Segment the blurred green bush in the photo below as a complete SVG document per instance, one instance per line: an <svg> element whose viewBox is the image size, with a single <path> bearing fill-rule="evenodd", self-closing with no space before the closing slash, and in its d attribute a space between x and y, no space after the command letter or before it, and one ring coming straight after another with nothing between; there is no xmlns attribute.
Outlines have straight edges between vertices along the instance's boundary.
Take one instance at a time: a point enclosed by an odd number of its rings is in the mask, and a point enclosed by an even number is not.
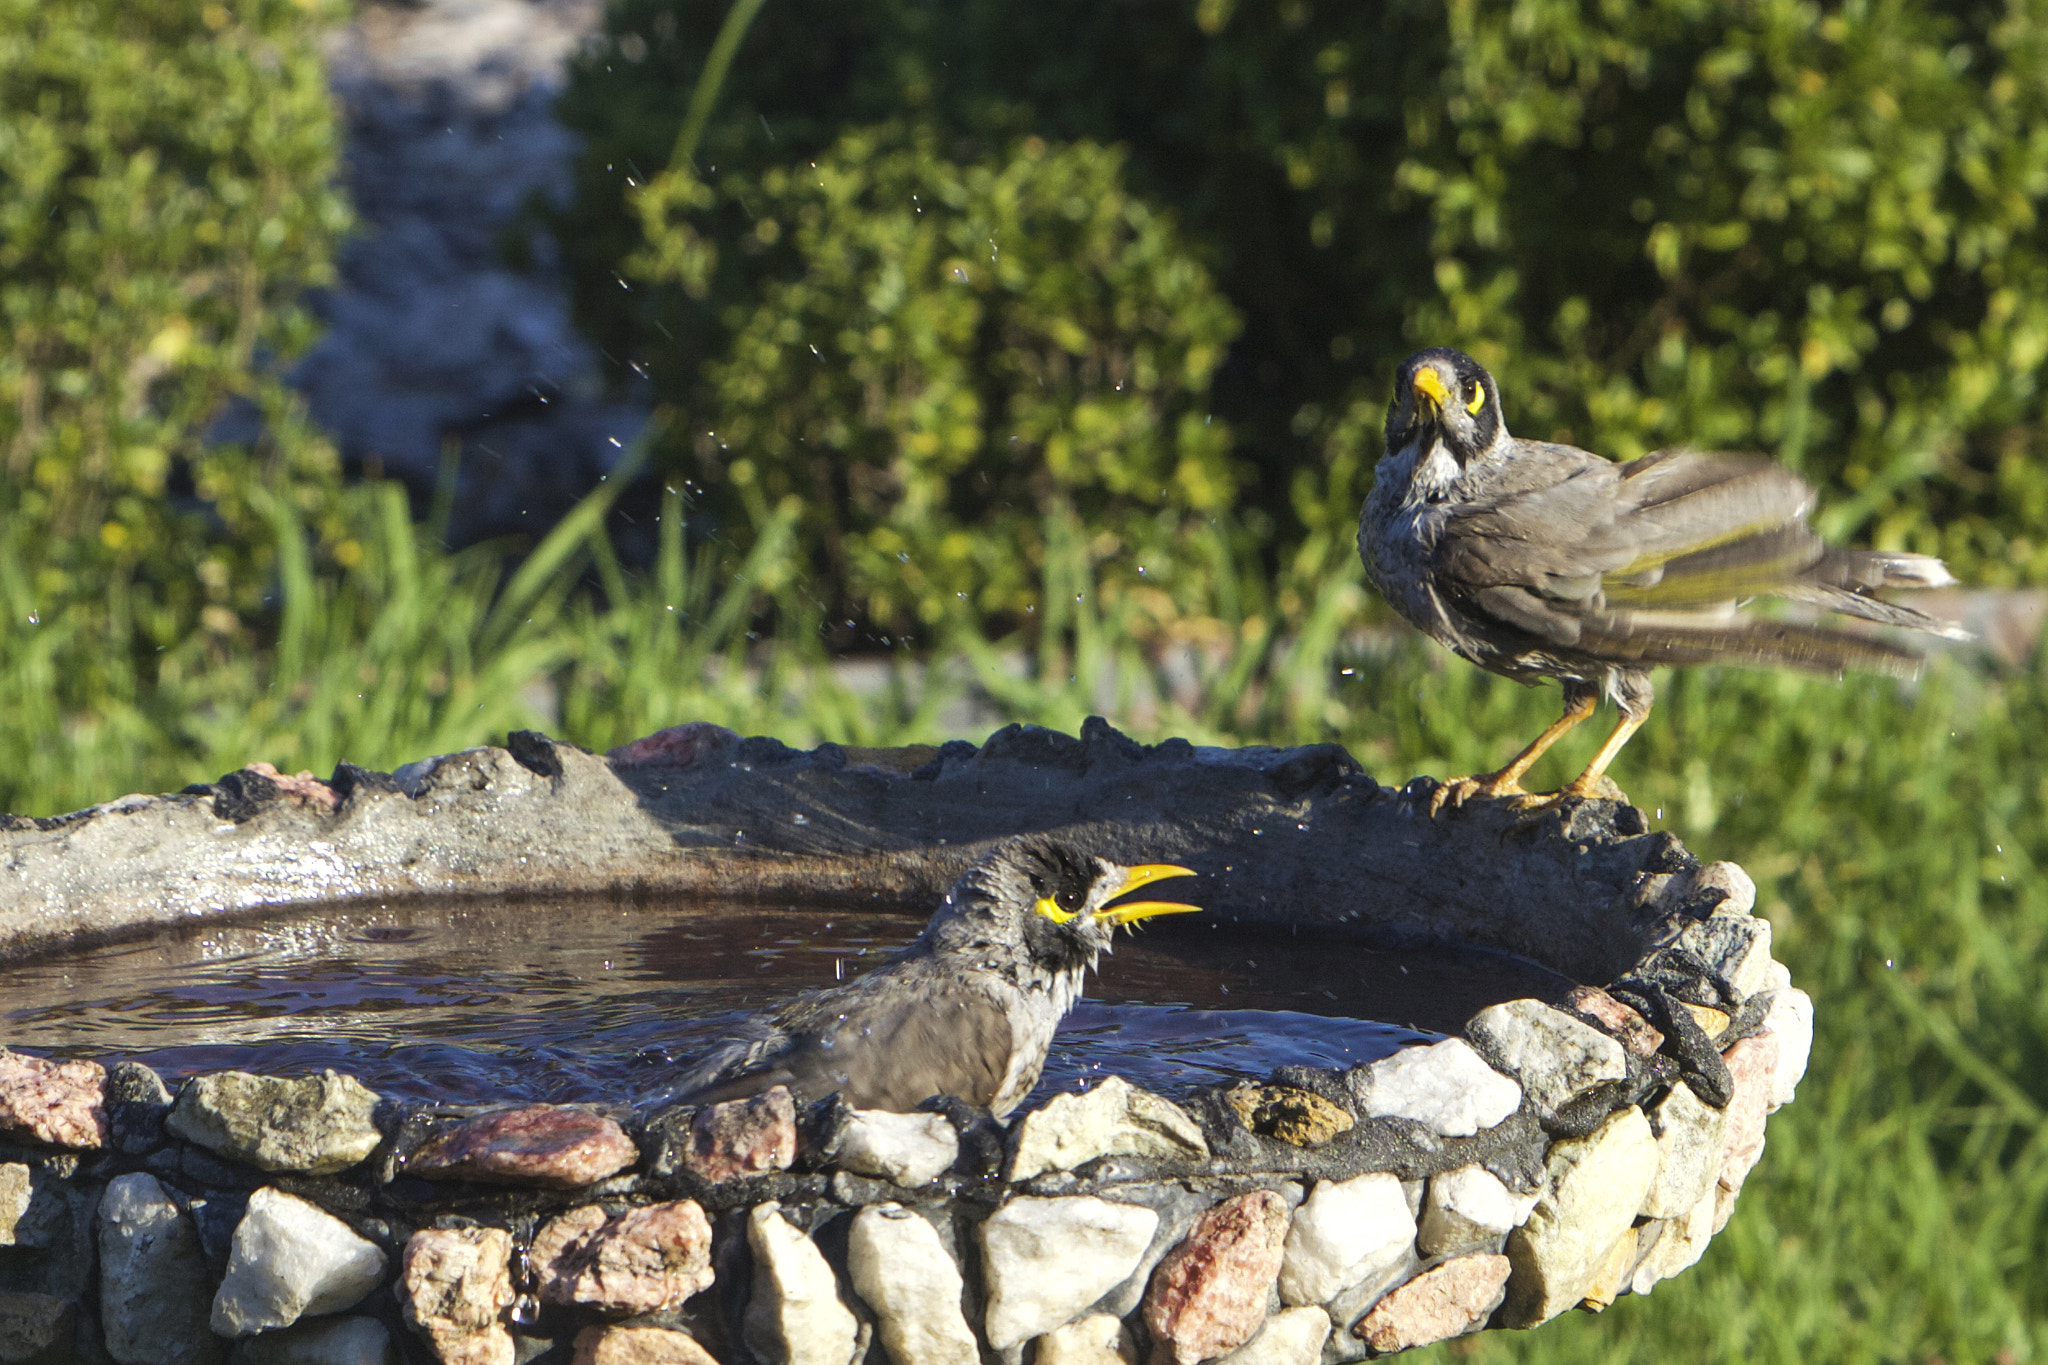
<svg viewBox="0 0 2048 1365"><path fill-rule="evenodd" d="M807 387L802 430L749 417L788 388L790 360L760 339L874 316L879 264L752 294L755 217L784 226L788 188L744 212L774 175L801 184L813 162L852 176L851 154L903 154L839 140L846 127L917 126L936 148L933 178L999 164L1022 140L1123 150L1124 213L1172 214L1184 253L1209 269L1243 326L1207 393L1190 384L1185 410L1213 409L1249 474L1239 505L1274 517L1274 564L1331 568L1377 456L1378 421L1394 364L1423 343L1466 346L1499 372L1516 429L1628 456L1678 441L1769 450L1824 485L1830 534L1945 553L1968 580L2048 582L2048 463L2040 427L2048 352L2048 261L2038 221L2048 190L2048 5L1955 6L1917 0L1829 8L1798 0L1667 0L1599 7L1545 0L1501 4L1131 3L880 0L860 7L777 0L760 11L691 167L668 167L675 133L721 13L668 0L622 0L561 107L588 141L584 194L565 231L586 324L728 448L699 471L782 460L762 442L859 431L852 468L927 428L914 402L861 407L865 386ZM957 362L1021 375L1031 350L932 308L890 343L928 374ZM812 256L850 259L888 239L902 200L847 193L812 228ZM650 278L620 267L651 252L670 268ZM981 526L988 506L964 500L950 521ZM653 179L665 211L639 212L640 185ZM678 199L665 172L688 175L701 201ZM1213 337L1213 324L1186 319L1178 335ZM926 171L873 168L899 186Z"/></svg>
<svg viewBox="0 0 2048 1365"><path fill-rule="evenodd" d="M0 0L0 444L0 604L9 634L49 621L69 642L50 659L53 679L78 702L154 675L157 651L199 635L231 640L262 607L276 558L273 524L282 509L334 522L335 460L301 425L274 376L278 362L310 338L300 295L327 278L332 247L348 216L331 184L337 139L315 40L341 13L329 0ZM238 401L263 413L269 434L255 449L209 444L207 430ZM336 558L360 558L360 548L329 535Z"/></svg>
<svg viewBox="0 0 2048 1365"><path fill-rule="evenodd" d="M1021 618L1036 597L1047 513L1078 521L1116 579L1186 583L1178 569L1201 556L1199 527L1231 505L1236 488L1227 431L1206 409L1208 384L1237 326L1235 316L1165 216L1122 187L1121 153L1087 142L1052 146L1032 136L987 159L953 161L927 128L888 123L843 134L813 160L702 179L685 164L662 173L636 199L648 245L628 262L634 274L712 302L714 279L728 341L690 380L689 456L714 508L764 527L787 497L800 500L802 541L816 547L817 565L878 623L931 625L958 614Z"/></svg>

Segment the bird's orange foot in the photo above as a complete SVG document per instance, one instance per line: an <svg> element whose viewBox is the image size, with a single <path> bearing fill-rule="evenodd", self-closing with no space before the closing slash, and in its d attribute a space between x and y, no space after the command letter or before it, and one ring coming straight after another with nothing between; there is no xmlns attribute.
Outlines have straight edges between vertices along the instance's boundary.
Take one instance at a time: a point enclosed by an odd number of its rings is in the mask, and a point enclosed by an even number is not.
<svg viewBox="0 0 2048 1365"><path fill-rule="evenodd" d="M1440 785L1430 797L1429 815L1434 818L1447 806L1457 810L1474 797L1490 798L1520 798L1529 796L1516 779L1499 773L1454 778Z"/></svg>
<svg viewBox="0 0 2048 1365"><path fill-rule="evenodd" d="M1610 778L1603 774L1589 783L1582 777L1553 792L1529 795L1518 807L1525 818L1537 816L1563 805L1569 801L1598 799L1630 803L1629 796Z"/></svg>

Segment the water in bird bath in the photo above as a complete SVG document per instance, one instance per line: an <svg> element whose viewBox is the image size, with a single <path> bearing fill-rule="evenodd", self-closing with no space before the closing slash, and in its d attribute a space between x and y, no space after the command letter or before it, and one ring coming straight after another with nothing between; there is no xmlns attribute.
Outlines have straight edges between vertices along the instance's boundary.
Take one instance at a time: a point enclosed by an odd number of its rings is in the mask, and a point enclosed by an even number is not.
<svg viewBox="0 0 2048 1365"><path fill-rule="evenodd" d="M918 918L881 912L586 898L571 900L417 902L372 909L270 914L258 921L217 924L15 965L0 978L0 1042L49 1054L136 1058L171 1078L229 1068L284 1075L336 1068L389 1095L451 1102L623 1100L655 1087L679 1060L719 1040L737 1015L869 969L918 932ZM1066 1089L1111 1072L1164 1093L1289 1065L1351 1066L1458 1027L1479 1007L1524 995L1556 1000L1571 983L1521 960L1441 949L1376 952L1340 929L1232 925L1188 916L1123 936L1054 1042L1041 1090Z"/></svg>

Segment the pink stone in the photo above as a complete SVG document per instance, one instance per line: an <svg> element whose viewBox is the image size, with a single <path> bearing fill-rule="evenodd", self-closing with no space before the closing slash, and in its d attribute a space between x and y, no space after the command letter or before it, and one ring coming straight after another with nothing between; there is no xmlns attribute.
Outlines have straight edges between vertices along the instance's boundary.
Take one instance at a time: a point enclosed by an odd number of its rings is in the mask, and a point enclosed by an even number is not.
<svg viewBox="0 0 2048 1365"><path fill-rule="evenodd" d="M1507 1256L1489 1253L1464 1256L1445 1261L1390 1291L1351 1329L1378 1354L1400 1351L1460 1335L1483 1323L1502 1302L1511 1267Z"/></svg>
<svg viewBox="0 0 2048 1365"><path fill-rule="evenodd" d="M1233 1350L1253 1337L1265 1320L1269 1296L1279 1274L1290 1216L1285 1199L1272 1190L1253 1190L1213 1206L1198 1219L1186 1238L1163 1259L1151 1279L1143 1305L1144 1320L1160 1346L1160 1357L1180 1365L1192 1365Z"/></svg>
<svg viewBox="0 0 2048 1365"><path fill-rule="evenodd" d="M787 1169L793 1162L796 1149L795 1106L789 1089L778 1085L756 1097L713 1105L701 1110L692 1121L689 1147L678 1155L682 1168L713 1184L737 1177Z"/></svg>
<svg viewBox="0 0 2048 1365"><path fill-rule="evenodd" d="M615 767L648 766L656 765L683 768L693 766L698 761L722 755L737 747L741 738L733 731L709 722L694 722L668 727L608 751L606 756Z"/></svg>
<svg viewBox="0 0 2048 1365"><path fill-rule="evenodd" d="M108 1129L104 1106L105 1068L91 1060L59 1062L0 1049L0 1131L30 1137L50 1145L93 1150L105 1145Z"/></svg>
<svg viewBox="0 0 2048 1365"><path fill-rule="evenodd" d="M1760 1157L1764 1146L1765 1117L1769 1107L1780 1047L1775 1033L1761 1033L1734 1043L1722 1055L1734 1081L1733 1094L1726 1110L1719 1183L1731 1196L1739 1192L1748 1174Z"/></svg>
<svg viewBox="0 0 2048 1365"><path fill-rule="evenodd" d="M559 1305L584 1304L624 1314L663 1311L678 1307L714 1281L710 1260L712 1233L708 1220L695 1200L680 1200L630 1210L615 1218L596 1205L579 1207L547 1223L534 1239L531 1255L542 1301Z"/></svg>
<svg viewBox="0 0 2048 1365"><path fill-rule="evenodd" d="M244 769L264 777L276 785L283 794L326 810L335 809L340 803L340 795L331 786L315 777L309 769L292 775L283 774L273 765L265 760L244 764Z"/></svg>
<svg viewBox="0 0 2048 1365"><path fill-rule="evenodd" d="M685 1332L652 1327L591 1326L583 1329L575 1338L572 1365L718 1365L717 1360Z"/></svg>
<svg viewBox="0 0 2048 1365"><path fill-rule="evenodd" d="M441 1365L514 1365L515 1345L504 1317L514 1301L510 1272L511 1237L504 1229L474 1227L448 1230L427 1229L414 1233L403 1251L398 1295L405 1320L427 1339Z"/></svg>
<svg viewBox="0 0 2048 1365"><path fill-rule="evenodd" d="M632 1165L639 1155L634 1143L615 1120L586 1110L562 1106L538 1105L477 1116L426 1142L406 1159L405 1170L414 1175L567 1188L590 1184Z"/></svg>
<svg viewBox="0 0 2048 1365"><path fill-rule="evenodd" d="M1630 1052L1643 1057L1654 1055L1664 1042L1664 1035L1636 1011L1597 987L1579 986L1567 994L1563 1005L1567 1011L1614 1037Z"/></svg>

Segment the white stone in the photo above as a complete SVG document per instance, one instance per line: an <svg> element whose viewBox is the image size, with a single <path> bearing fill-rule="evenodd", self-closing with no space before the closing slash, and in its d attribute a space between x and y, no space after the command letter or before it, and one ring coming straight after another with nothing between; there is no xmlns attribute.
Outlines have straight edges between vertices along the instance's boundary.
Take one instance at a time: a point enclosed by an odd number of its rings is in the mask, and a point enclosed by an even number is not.
<svg viewBox="0 0 2048 1365"><path fill-rule="evenodd" d="M1803 991L1788 986L1768 991L1760 1031L1775 1034L1780 1050L1773 1075L1770 1108L1774 1110L1792 1100L1809 1063L1813 1038L1814 1010L1811 998Z"/></svg>
<svg viewBox="0 0 2048 1365"><path fill-rule="evenodd" d="M910 1187L926 1185L951 1168L958 1156L958 1137L951 1123L940 1114L853 1110L835 1140L831 1158L844 1169Z"/></svg>
<svg viewBox="0 0 2048 1365"><path fill-rule="evenodd" d="M753 1283L743 1325L745 1344L764 1365L850 1365L859 1344L859 1324L850 1308L841 1300L834 1271L811 1239L782 1217L779 1203L771 1201L753 1207L748 1217L748 1243L754 1259Z"/></svg>
<svg viewBox="0 0 2048 1365"><path fill-rule="evenodd" d="M1715 1222L1719 1190L1709 1190L1695 1206L1680 1217L1663 1223L1658 1239L1632 1273L1630 1288L1635 1294L1648 1294L1654 1284L1691 1266L1699 1260L1716 1231ZM1658 1224L1645 1225L1644 1232Z"/></svg>
<svg viewBox="0 0 2048 1365"><path fill-rule="evenodd" d="M1744 1000L1766 987L1771 973L1772 934L1769 922L1760 918L1718 915L1687 925L1680 933L1677 945L1697 955L1714 971L1726 979Z"/></svg>
<svg viewBox="0 0 2048 1365"><path fill-rule="evenodd" d="M1713 1186L1720 1172L1726 1113L1702 1103L1683 1081L1675 1084L1648 1113L1658 1150L1658 1173L1639 1213L1652 1218L1675 1218L1692 1209Z"/></svg>
<svg viewBox="0 0 2048 1365"><path fill-rule="evenodd" d="M211 1308L211 1328L220 1336L239 1337L290 1325L302 1317L334 1313L356 1305L380 1284L386 1267L385 1253L334 1217L299 1197L268 1187L254 1192L233 1236L227 1270Z"/></svg>
<svg viewBox="0 0 2048 1365"><path fill-rule="evenodd" d="M1782 989L1791 986L1791 975L1787 967L1773 959L1765 972L1763 989L1767 991Z"/></svg>
<svg viewBox="0 0 2048 1365"><path fill-rule="evenodd" d="M27 1165L20 1163L0 1163L0 1245L17 1245L17 1228L28 1211L33 1195L31 1172Z"/></svg>
<svg viewBox="0 0 2048 1365"><path fill-rule="evenodd" d="M1025 1116L1020 1123L1010 1177L1015 1182L1052 1170L1072 1170L1103 1155L1129 1155L1148 1158L1207 1159L1209 1151L1199 1125L1179 1107L1160 1097L1134 1087L1120 1077L1111 1076L1087 1092L1058 1094L1041 1108Z"/></svg>
<svg viewBox="0 0 2048 1365"><path fill-rule="evenodd" d="M1752 914L1756 899L1755 882L1743 868L1733 862L1717 861L1704 864L1675 877L1663 896L1667 904L1680 904L1706 890L1719 890L1725 893L1720 903L1713 908L1712 915L1739 916Z"/></svg>
<svg viewBox="0 0 2048 1365"><path fill-rule="evenodd" d="M266 1332L239 1343L234 1354L233 1365L395 1365L398 1359L394 1342L383 1324L372 1318L357 1316L317 1318L280 1331Z"/></svg>
<svg viewBox="0 0 2048 1365"><path fill-rule="evenodd" d="M1657 1146L1649 1124L1641 1109L1631 1106L1613 1115L1588 1137L1554 1143L1546 1160L1546 1192L1526 1221L1510 1235L1507 1252L1513 1268L1502 1313L1506 1326L1531 1327L1578 1305L1617 1240L1630 1229L1657 1173Z"/></svg>
<svg viewBox="0 0 2048 1365"><path fill-rule="evenodd" d="M1244 1345L1220 1358L1216 1365L1317 1365L1332 1329L1331 1319L1325 1310L1316 1306L1287 1307L1269 1316L1257 1334Z"/></svg>
<svg viewBox="0 0 2048 1365"><path fill-rule="evenodd" d="M1149 1208L1108 1202L1089 1195L1056 1198L1014 1197L983 1222L980 1233L988 1292L985 1331L989 1346L1002 1353L1071 1320L1132 1275L1156 1231L1159 1215Z"/></svg>
<svg viewBox="0 0 2048 1365"><path fill-rule="evenodd" d="M1098 1313L1061 1326L1036 1339L1032 1365L1137 1365L1138 1355L1134 1339L1122 1319L1111 1313Z"/></svg>
<svg viewBox="0 0 2048 1365"><path fill-rule="evenodd" d="M1469 1136L1498 1124L1516 1111L1521 1102L1522 1087L1488 1065L1463 1038L1452 1038L1427 1046L1411 1046L1350 1073L1349 1086L1365 1117L1396 1117L1419 1121L1441 1136Z"/></svg>
<svg viewBox="0 0 2048 1365"><path fill-rule="evenodd" d="M909 1209L890 1203L865 1207L854 1217L849 1234L847 1266L855 1291L874 1313L891 1360L926 1365L979 1365L979 1348L961 1309L963 1278L933 1225Z"/></svg>
<svg viewBox="0 0 2048 1365"><path fill-rule="evenodd" d="M1490 1251L1507 1233L1527 1219L1542 1192L1516 1194L1484 1167L1473 1163L1438 1175L1429 1180L1416 1240L1423 1256L1437 1256L1482 1247Z"/></svg>
<svg viewBox="0 0 2048 1365"><path fill-rule="evenodd" d="M207 1291L210 1278L194 1227L153 1176L138 1173L116 1177L108 1186L98 1208L101 1317L107 1352L120 1365L209 1365L222 1359L226 1344L207 1329Z"/></svg>
<svg viewBox="0 0 2048 1365"><path fill-rule="evenodd" d="M1401 1181L1391 1173L1375 1172L1344 1181L1319 1181L1294 1214L1286 1238L1278 1284L1282 1302L1291 1306L1321 1305L1409 1253L1417 1226Z"/></svg>
<svg viewBox="0 0 2048 1365"><path fill-rule="evenodd" d="M1540 1113L1553 1114L1575 1096L1603 1082L1626 1078L1626 1051L1618 1041L1579 1020L1530 998L1493 1006L1476 1014L1467 1024L1467 1032L1481 1055L1495 1067L1516 1077Z"/></svg>

